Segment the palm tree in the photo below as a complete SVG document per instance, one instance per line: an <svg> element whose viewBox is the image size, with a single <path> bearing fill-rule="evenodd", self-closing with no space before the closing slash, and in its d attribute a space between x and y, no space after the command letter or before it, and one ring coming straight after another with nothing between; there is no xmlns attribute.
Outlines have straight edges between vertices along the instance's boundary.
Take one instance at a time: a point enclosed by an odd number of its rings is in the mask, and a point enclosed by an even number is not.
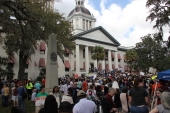
<svg viewBox="0 0 170 113"><path fill-rule="evenodd" d="M133 62L137 59L138 56L136 51L134 50L136 49L130 49L126 51L126 58L127 62L130 66L130 70L132 70L132 66Z"/></svg>
<svg viewBox="0 0 170 113"><path fill-rule="evenodd" d="M97 60L97 66L98 64L98 63L101 59L101 61L105 59L105 52L103 47L99 46L95 46L93 49L92 59L95 60Z"/></svg>

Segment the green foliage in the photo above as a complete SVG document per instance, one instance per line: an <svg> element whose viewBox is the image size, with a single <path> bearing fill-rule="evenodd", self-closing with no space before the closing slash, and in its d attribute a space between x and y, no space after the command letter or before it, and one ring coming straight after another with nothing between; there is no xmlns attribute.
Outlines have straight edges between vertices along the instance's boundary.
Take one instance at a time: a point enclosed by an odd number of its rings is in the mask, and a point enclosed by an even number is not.
<svg viewBox="0 0 170 113"><path fill-rule="evenodd" d="M134 64L138 57L137 53L135 49L130 49L126 51L126 60L132 71L132 65Z"/></svg>
<svg viewBox="0 0 170 113"><path fill-rule="evenodd" d="M93 60L97 60L97 62L101 60L104 60L105 58L105 52L103 47L99 46L95 46L92 51L93 51L92 58Z"/></svg>
<svg viewBox="0 0 170 113"><path fill-rule="evenodd" d="M46 42L47 42L48 38L49 35L53 33L57 35L57 53L63 61L65 54L65 50L69 48L70 52L74 49L75 45L73 41L72 40L72 32L71 30L72 28L69 22L64 20L66 19L58 12L53 12L50 8L45 5L48 1L46 0L15 0L11 1L7 0L1 0L0 3L0 26L2 26L2 30L1 28L0 31L1 38L3 33L5 33L4 38L5 45L4 48L7 54L10 56L15 52L19 55L19 67L18 78L21 79L23 74L25 70L26 62L27 58L31 58L31 55L35 54L35 45L38 43L36 42L42 40Z"/></svg>
<svg viewBox="0 0 170 113"><path fill-rule="evenodd" d="M155 67L158 71L162 71L168 69L169 69L170 65L169 55L168 54L166 48L162 47L159 43L156 42L154 36L156 35L147 34L149 35L147 35L143 37L141 37L141 42L137 43L135 49L137 53L138 57L133 66L134 66L134 68L139 70L141 69L146 72L148 72L149 67ZM167 65L165 67L165 63L166 61Z"/></svg>
<svg viewBox="0 0 170 113"><path fill-rule="evenodd" d="M0 57L0 77L7 77L8 80L12 80L14 75L13 70L11 66L11 65L8 64L8 58L2 57Z"/></svg>
<svg viewBox="0 0 170 113"><path fill-rule="evenodd" d="M41 68L40 71L39 75L36 79L36 81L40 81L45 77L46 73L46 68Z"/></svg>
<svg viewBox="0 0 170 113"><path fill-rule="evenodd" d="M35 104L31 101L27 99L25 99L25 107L26 113L35 113ZM1 103L0 104L0 109L1 113L11 113L11 108L13 107L13 103L12 103L7 107L3 107ZM2 98L0 98L0 101L2 101Z"/></svg>
<svg viewBox="0 0 170 113"><path fill-rule="evenodd" d="M158 41L162 41L163 39L163 26L168 26L169 28L170 22L170 1L168 0L147 0L146 7L150 8L149 13L150 11L150 13L146 20L151 20L151 22L155 20L156 23L155 24L153 27L158 29L159 30L159 34L158 32L156 39ZM170 47L170 36L168 40L167 46Z"/></svg>
<svg viewBox="0 0 170 113"><path fill-rule="evenodd" d="M170 10L170 1L168 0L147 0L146 6L151 9L149 10L150 12L149 17L148 15L147 20L151 20L152 21L156 20L156 22L154 26L154 27L159 28L159 27L168 26L170 21L170 17L169 19L170 13L169 14Z"/></svg>
<svg viewBox="0 0 170 113"><path fill-rule="evenodd" d="M126 51L126 58L127 62L132 62L136 60L138 56L137 57L137 53L135 49L130 49Z"/></svg>

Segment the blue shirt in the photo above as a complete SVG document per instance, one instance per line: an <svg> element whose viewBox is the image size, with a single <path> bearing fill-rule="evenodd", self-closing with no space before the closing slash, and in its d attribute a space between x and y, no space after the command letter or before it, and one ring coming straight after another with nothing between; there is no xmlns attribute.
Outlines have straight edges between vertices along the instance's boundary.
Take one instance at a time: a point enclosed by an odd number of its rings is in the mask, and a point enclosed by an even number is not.
<svg viewBox="0 0 170 113"><path fill-rule="evenodd" d="M23 96L21 94L24 88L25 92L26 92L25 88L22 86L21 86L17 89L18 93L18 96Z"/></svg>
<svg viewBox="0 0 170 113"><path fill-rule="evenodd" d="M35 90L40 90L41 85L38 83L37 83L33 86L37 89Z"/></svg>

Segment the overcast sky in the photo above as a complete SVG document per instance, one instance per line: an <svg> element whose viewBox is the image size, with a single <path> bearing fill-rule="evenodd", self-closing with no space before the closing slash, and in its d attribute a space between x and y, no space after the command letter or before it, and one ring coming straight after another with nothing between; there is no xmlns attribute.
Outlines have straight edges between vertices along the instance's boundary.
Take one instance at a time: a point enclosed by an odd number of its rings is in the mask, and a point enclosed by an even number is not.
<svg viewBox="0 0 170 113"><path fill-rule="evenodd" d="M145 5L147 0L85 0L85 6L95 17L97 21L96 22L96 27L101 26L105 28L114 38L120 42L121 46L135 46L136 43L139 42L141 37L146 35L149 33L153 33L158 31L152 27L154 23L155 22L146 21L146 18L148 14L149 16L148 10ZM63 14L67 17L71 10L75 9L75 0L62 0L62 2L55 2L55 9L56 9L61 13L65 13ZM169 34L168 29L166 29L164 35L164 40L167 40Z"/></svg>

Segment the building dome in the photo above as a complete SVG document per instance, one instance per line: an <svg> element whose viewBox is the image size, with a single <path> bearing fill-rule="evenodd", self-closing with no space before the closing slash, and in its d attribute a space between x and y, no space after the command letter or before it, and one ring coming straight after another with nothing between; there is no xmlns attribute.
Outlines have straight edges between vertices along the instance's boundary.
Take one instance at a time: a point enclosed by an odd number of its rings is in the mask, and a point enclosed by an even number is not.
<svg viewBox="0 0 170 113"><path fill-rule="evenodd" d="M83 6L76 6L78 7L74 7L76 8L72 10L69 14L70 17L74 12L81 12L88 15L91 15L90 11L86 8Z"/></svg>

